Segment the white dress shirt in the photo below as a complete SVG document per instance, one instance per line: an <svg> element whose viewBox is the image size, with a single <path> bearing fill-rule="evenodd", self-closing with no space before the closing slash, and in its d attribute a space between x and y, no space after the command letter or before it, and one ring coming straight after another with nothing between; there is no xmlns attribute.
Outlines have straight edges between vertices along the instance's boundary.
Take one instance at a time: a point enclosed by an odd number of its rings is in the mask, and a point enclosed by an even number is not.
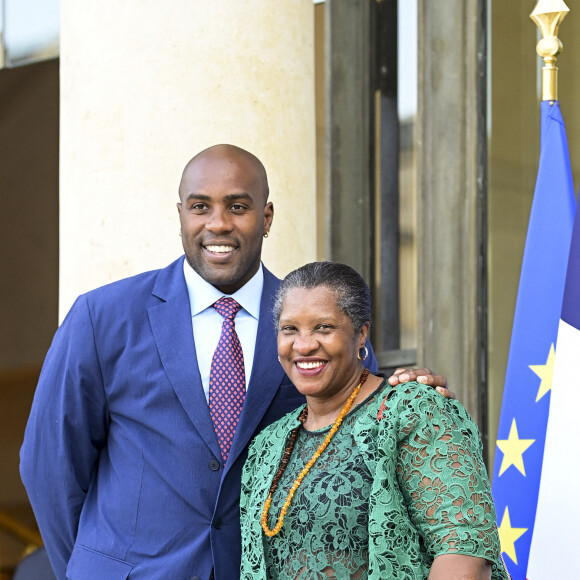
<svg viewBox="0 0 580 580"><path fill-rule="evenodd" d="M263 272L261 263L258 271L245 285L232 295L226 295L207 282L184 259L184 274L189 296L194 340L197 356L197 360L206 399L209 402L209 383L212 357L219 341L224 318L216 310L212 305L223 296L230 296L242 306L235 318L235 328L241 344L244 360L246 390L251 374L255 349L260 310L260 305L263 286Z"/></svg>

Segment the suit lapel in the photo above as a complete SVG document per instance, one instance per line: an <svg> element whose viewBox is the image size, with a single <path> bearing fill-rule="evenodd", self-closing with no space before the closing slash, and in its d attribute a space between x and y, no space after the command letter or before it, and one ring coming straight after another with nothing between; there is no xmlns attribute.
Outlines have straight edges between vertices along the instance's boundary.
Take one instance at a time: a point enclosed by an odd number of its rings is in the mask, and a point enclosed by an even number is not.
<svg viewBox="0 0 580 580"><path fill-rule="evenodd" d="M207 445L217 458L221 458L220 450L201 383L192 329L191 316L188 293L183 274L183 257L165 269L160 271L153 292L161 301L148 309L148 313L152 331L163 367L172 386L184 410Z"/></svg>
<svg viewBox="0 0 580 580"><path fill-rule="evenodd" d="M248 443L277 392L284 376L284 372L277 358L277 349L276 338L272 315L272 310L275 294L280 284L280 280L264 268L264 284L262 294L254 360L247 393L234 440L230 451L226 468L233 464Z"/></svg>

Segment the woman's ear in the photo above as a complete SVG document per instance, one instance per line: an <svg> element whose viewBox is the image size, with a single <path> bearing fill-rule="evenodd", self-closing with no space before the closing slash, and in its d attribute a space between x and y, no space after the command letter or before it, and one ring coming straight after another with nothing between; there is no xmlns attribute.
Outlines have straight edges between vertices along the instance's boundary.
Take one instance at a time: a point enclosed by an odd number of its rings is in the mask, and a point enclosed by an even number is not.
<svg viewBox="0 0 580 580"><path fill-rule="evenodd" d="M370 325L369 323L365 323L362 327L360 332L360 336L361 342L360 347L364 346L368 337L368 334L370 329Z"/></svg>

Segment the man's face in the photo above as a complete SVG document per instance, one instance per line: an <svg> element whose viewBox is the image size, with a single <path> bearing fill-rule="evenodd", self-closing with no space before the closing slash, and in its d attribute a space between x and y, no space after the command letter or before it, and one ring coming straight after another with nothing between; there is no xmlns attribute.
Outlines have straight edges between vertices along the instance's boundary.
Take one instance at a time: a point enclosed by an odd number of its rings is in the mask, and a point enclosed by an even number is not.
<svg viewBox="0 0 580 580"><path fill-rule="evenodd" d="M264 184L253 162L235 151L221 150L203 154L191 163L184 173L180 186L180 203L177 204L180 218L183 247L189 263L200 276L224 293L231 294L243 286L257 271L260 264L263 235L270 229L273 216L273 205L266 202Z"/></svg>

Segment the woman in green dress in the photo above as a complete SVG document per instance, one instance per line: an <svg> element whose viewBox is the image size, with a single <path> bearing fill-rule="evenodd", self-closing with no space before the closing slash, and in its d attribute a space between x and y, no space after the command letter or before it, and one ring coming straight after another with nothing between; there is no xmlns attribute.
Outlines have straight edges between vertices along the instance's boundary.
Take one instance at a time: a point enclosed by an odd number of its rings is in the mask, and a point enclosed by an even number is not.
<svg viewBox="0 0 580 580"><path fill-rule="evenodd" d="M370 326L370 291L362 278L349 266L328 262L311 263L289 274L281 284L275 307L279 358L287 374L307 400L307 406L284 417L260 433L251 446L243 474L241 503L242 551L241 577L246 580L350 579L453 579L508 578L501 561L496 517L476 426L461 404L438 395L429 387L412 381L392 388L383 378L364 372L365 342Z"/></svg>

